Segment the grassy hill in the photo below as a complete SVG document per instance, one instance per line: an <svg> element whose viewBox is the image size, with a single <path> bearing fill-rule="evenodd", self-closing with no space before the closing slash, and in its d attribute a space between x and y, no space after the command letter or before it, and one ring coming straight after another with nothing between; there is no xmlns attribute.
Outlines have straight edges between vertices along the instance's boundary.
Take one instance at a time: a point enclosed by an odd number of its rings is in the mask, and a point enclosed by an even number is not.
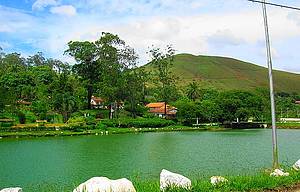
<svg viewBox="0 0 300 192"><path fill-rule="evenodd" d="M227 90L234 89L249 90L261 87L268 88L269 84L268 77L268 69L254 64L230 58L210 56L196 56L188 54L178 54L175 58L173 70L174 74L180 79L179 86L183 86L194 80L195 80L204 86L212 86L218 88ZM275 89L276 92L284 91L285 92L295 92L300 93L300 75L281 71L277 71L275 70L273 74ZM147 64L145 69L152 70L154 66Z"/></svg>

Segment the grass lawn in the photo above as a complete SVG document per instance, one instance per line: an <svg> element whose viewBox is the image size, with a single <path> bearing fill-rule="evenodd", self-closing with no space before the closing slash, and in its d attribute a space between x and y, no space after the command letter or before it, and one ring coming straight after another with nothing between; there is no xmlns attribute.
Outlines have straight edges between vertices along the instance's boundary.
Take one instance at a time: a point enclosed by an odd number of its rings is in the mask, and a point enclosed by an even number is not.
<svg viewBox="0 0 300 192"><path fill-rule="evenodd" d="M166 190L166 192L233 192L258 192L262 191L264 192L279 191L277 192L286 191L284 192L292 191L294 192L300 189L299 185L300 181L300 173L290 169L288 171L291 175L287 177L270 177L268 173L259 173L255 175L249 176L245 175L237 176L230 176L226 177L229 181L226 183L215 186L211 185L210 178L200 178L196 180L192 180L192 188L188 190L187 189L173 188ZM133 183L137 192L160 192L160 187L159 180L147 181L142 181L138 179L130 179ZM71 191L80 184L70 184L70 188L57 185L48 185L46 184L42 186L34 186L31 188L40 192L66 192Z"/></svg>
<svg viewBox="0 0 300 192"><path fill-rule="evenodd" d="M278 191L289 191L288 189L300 182L300 173L293 170L289 170L290 176L286 177L270 177L268 173L261 173L256 175L250 176L236 176L226 177L230 182L215 186L211 186L209 178L204 178L197 180L192 180L192 187L190 190L182 189L171 189L167 191L170 192L218 192L241 191L273 191L271 190ZM159 181L139 182L137 180L134 184L138 192L159 192Z"/></svg>

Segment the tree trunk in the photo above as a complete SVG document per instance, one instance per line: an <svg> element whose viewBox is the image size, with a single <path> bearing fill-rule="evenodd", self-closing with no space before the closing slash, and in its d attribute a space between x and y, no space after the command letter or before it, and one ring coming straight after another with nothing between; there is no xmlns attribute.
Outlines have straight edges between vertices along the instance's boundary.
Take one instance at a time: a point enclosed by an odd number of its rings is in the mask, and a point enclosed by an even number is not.
<svg viewBox="0 0 300 192"><path fill-rule="evenodd" d="M93 92L93 87L90 83L88 86L88 96L87 105L87 109L91 109L91 100Z"/></svg>
<svg viewBox="0 0 300 192"><path fill-rule="evenodd" d="M109 119L113 119L113 105L111 101L110 106L110 108Z"/></svg>
<svg viewBox="0 0 300 192"><path fill-rule="evenodd" d="M165 102L165 107L164 111L165 119L167 118L167 102L165 100L164 104Z"/></svg>

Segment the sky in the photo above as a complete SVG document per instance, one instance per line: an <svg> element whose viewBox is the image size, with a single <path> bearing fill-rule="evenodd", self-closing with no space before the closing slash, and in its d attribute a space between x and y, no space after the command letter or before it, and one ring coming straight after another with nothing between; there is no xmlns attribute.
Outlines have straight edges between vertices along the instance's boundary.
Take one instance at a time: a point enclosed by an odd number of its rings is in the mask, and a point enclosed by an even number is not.
<svg viewBox="0 0 300 192"><path fill-rule="evenodd" d="M69 41L95 41L100 37L102 32L108 32L116 34L130 46L134 48L140 57L139 65L145 64L149 59L147 52L151 46L162 47L172 43L177 53L188 53L196 55L211 55L231 57L258 64L266 67L266 57L262 11L261 5L242 0L0 0L0 45L6 53L17 52L26 57L40 51L47 57L55 58L72 63L73 59L63 54ZM273 65L275 69L298 73L300 73L300 11L268 6L268 11L273 60ZM269 2L285 4L300 7L300 0L269 0Z"/></svg>

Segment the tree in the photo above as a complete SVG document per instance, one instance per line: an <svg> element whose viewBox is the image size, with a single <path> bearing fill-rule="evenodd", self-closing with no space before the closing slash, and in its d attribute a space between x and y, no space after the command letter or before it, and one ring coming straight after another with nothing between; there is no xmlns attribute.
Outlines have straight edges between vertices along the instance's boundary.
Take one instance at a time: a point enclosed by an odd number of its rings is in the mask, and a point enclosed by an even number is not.
<svg viewBox="0 0 300 192"><path fill-rule="evenodd" d="M194 81L190 83L189 83L187 87L187 94L188 98L189 98L194 101L200 97L200 91L198 86L196 82Z"/></svg>
<svg viewBox="0 0 300 192"><path fill-rule="evenodd" d="M188 98L182 98L178 100L174 103L174 105L177 109L177 113L176 116L179 120L181 122L187 125L191 125L194 120L194 119L198 117L196 111L197 111L197 107L194 101L193 101Z"/></svg>
<svg viewBox="0 0 300 192"><path fill-rule="evenodd" d="M87 93L87 108L91 110L91 103L90 103L92 95L98 87L98 92L102 95L106 96L111 103L117 100L122 98L123 94L122 88L124 87L123 72L131 68L136 61L136 56L133 49L127 46L124 41L117 36L109 33L103 33L99 40L92 42L84 41L86 42L72 42L72 41L68 43L69 47L65 53L69 55L74 57L77 62L73 67L73 71L77 74L86 82Z"/></svg>
<svg viewBox="0 0 300 192"><path fill-rule="evenodd" d="M126 43L117 36L109 33L103 33L103 35L100 39L95 42L99 55L99 62L101 63L102 69L103 74L100 83L98 84L99 90L99 94L105 97L110 104L111 111L110 114L110 118L113 118L113 113L118 117L118 103L124 101L129 90L132 90L132 88L128 89L128 83L134 83L138 79L132 77L132 73L136 73L133 71L136 66L138 56L136 54L133 48L126 45ZM135 81L133 82L129 82L127 79L129 78Z"/></svg>
<svg viewBox="0 0 300 192"><path fill-rule="evenodd" d="M42 66L47 64L46 60L42 52L37 52L35 55L31 56L30 55L26 61L27 65L30 66Z"/></svg>
<svg viewBox="0 0 300 192"><path fill-rule="evenodd" d="M199 105L201 115L206 121L211 122L209 123L215 122L219 120L221 114L221 110L218 104L213 100L204 100L200 102Z"/></svg>
<svg viewBox="0 0 300 192"><path fill-rule="evenodd" d="M171 101L172 94L169 94L174 91L176 78L175 77L172 72L173 63L174 61L175 51L171 45L168 45L165 51L165 53L160 50L162 49L158 48L154 48L150 50L151 62L150 62L153 66L155 70L155 74L159 84L160 91L160 95L163 100L165 104L165 115L166 117L167 109L167 102Z"/></svg>
<svg viewBox="0 0 300 192"><path fill-rule="evenodd" d="M64 123L65 121L66 123L69 118L71 113L75 111L78 107L77 103L79 102L76 98L75 92L76 92L76 81L71 75L70 66L66 64L66 65L62 71L59 75L58 79L55 86L55 90L52 97L53 97L53 103L54 109L64 116L63 117Z"/></svg>
<svg viewBox="0 0 300 192"><path fill-rule="evenodd" d="M73 71L78 75L85 81L87 92L87 101L86 99L88 109L91 109L91 100L94 90L94 86L96 82L100 80L101 72L101 67L99 62L98 61L97 47L96 47L95 43L86 41L82 42L76 41L74 42L72 41L68 43L69 48L65 51L65 53L71 56L75 59L77 63L73 66Z"/></svg>
<svg viewBox="0 0 300 192"><path fill-rule="evenodd" d="M125 83L125 87L126 93L125 91L127 104L125 107L125 110L130 112L132 117L136 119L136 116L141 115L145 112L145 108L143 103L144 99L144 88L145 73L143 69L144 68L139 68L129 71L125 76Z"/></svg>

